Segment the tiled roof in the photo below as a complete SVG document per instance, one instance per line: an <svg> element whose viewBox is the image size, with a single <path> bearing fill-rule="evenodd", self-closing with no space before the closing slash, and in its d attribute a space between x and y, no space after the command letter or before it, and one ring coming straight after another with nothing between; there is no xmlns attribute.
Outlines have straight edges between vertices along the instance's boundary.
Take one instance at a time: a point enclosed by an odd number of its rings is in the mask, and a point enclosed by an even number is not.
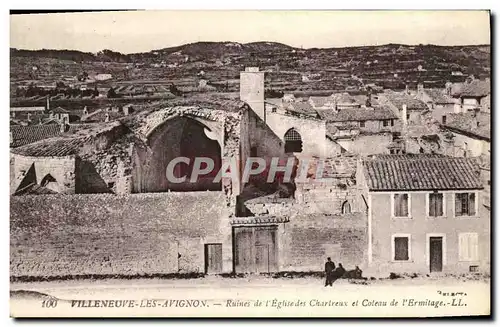
<svg viewBox="0 0 500 327"><path fill-rule="evenodd" d="M11 152L15 154L21 154L25 156L42 157L54 157L74 155L78 153L79 149L90 139L90 136L82 136L80 137L57 137L39 141L34 143L29 144L13 149Z"/></svg>
<svg viewBox="0 0 500 327"><path fill-rule="evenodd" d="M326 105L334 107L335 105L335 101L333 97L329 96L325 97L326 96L311 96L310 98L309 96L309 101L311 101L314 105L316 107L322 107Z"/></svg>
<svg viewBox="0 0 500 327"><path fill-rule="evenodd" d="M86 115L81 117L81 120L87 122L93 122L91 121L98 122L104 122L106 118L106 114L107 115L109 116L109 120L115 120L120 118L124 116L121 112L112 111L108 111L100 109L97 110L92 112Z"/></svg>
<svg viewBox="0 0 500 327"><path fill-rule="evenodd" d="M349 109L343 109L338 112L331 110L317 110L319 115L321 118L331 122L358 121L376 120L395 119L399 118L390 110L382 107L378 108L370 109L363 108Z"/></svg>
<svg viewBox="0 0 500 327"><path fill-rule="evenodd" d="M60 107L59 107L52 109L48 110L49 112L56 113L67 113L71 112L67 110Z"/></svg>
<svg viewBox="0 0 500 327"><path fill-rule="evenodd" d="M62 134L60 130L60 126L57 124L49 124L45 125L41 125L19 126L17 125L9 127L12 134L13 141L10 146L13 148L36 142L41 140L58 136ZM75 125L70 125L70 130L67 132L72 133L75 129Z"/></svg>
<svg viewBox="0 0 500 327"><path fill-rule="evenodd" d="M292 102L285 105L285 109L290 112L309 116L313 117L317 117L319 115L318 114L314 108L307 102Z"/></svg>
<svg viewBox="0 0 500 327"><path fill-rule="evenodd" d="M447 123L443 126L446 128L459 133L470 135L489 141L490 141L491 135L490 127L491 121L491 116L489 113L481 112L476 113L476 115L474 118L474 113L469 112L465 113L456 113L447 115Z"/></svg>
<svg viewBox="0 0 500 327"><path fill-rule="evenodd" d="M435 88L431 89L425 89L425 93L431 98L434 103L439 104L451 104L455 103L455 101L452 97L445 94L444 90L440 89L436 89Z"/></svg>
<svg viewBox="0 0 500 327"><path fill-rule="evenodd" d="M454 94L454 96L463 97L482 97L486 96L491 93L491 86L489 80L473 80L472 82L463 84L459 91Z"/></svg>
<svg viewBox="0 0 500 327"><path fill-rule="evenodd" d="M406 104L408 110L423 110L428 109L427 105L423 102L404 92L396 92L390 91L383 94L383 96L386 96L389 101L401 111L403 104Z"/></svg>
<svg viewBox="0 0 500 327"><path fill-rule="evenodd" d="M332 94L331 98L333 98L336 103L342 105L356 104L360 104L362 103L357 103L356 99L347 93L335 93L337 94Z"/></svg>
<svg viewBox="0 0 500 327"><path fill-rule="evenodd" d="M416 155L391 155L379 156L372 159L367 159L363 161L364 173L368 184L368 188L372 191L407 191L430 190L456 190L479 189L483 188L480 178L479 166L474 158L452 157L414 154Z"/></svg>
<svg viewBox="0 0 500 327"><path fill-rule="evenodd" d="M32 195L51 194L57 194L59 193L52 190L34 183L33 183L15 192L14 195Z"/></svg>

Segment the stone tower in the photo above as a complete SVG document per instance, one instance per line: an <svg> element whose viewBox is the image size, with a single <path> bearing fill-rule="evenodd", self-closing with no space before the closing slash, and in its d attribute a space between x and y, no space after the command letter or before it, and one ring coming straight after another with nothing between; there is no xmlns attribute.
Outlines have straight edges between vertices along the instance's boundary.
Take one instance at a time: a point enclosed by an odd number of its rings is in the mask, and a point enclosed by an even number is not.
<svg viewBox="0 0 500 327"><path fill-rule="evenodd" d="M264 89L265 73L260 71L258 67L247 67L244 72L240 72L240 99L248 104L255 113L265 122L266 120L265 114L264 93Z"/></svg>

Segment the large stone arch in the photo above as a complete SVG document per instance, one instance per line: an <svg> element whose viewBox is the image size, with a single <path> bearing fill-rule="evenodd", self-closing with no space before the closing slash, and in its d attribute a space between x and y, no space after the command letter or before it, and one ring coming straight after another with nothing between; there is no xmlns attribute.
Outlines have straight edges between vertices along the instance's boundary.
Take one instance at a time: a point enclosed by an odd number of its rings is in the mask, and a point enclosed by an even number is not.
<svg viewBox="0 0 500 327"><path fill-rule="evenodd" d="M147 148L136 151L134 175L134 192L141 192L190 191L222 190L221 182L214 183L214 179L222 164L223 142L223 123L189 115L173 115L150 127L145 134ZM195 157L207 157L213 160L214 166L212 173L200 176L193 182L189 181L192 174ZM190 160L190 164L178 163L174 168L174 177L181 177L186 176L186 182L176 183L168 180L166 170L169 163L177 157L186 157Z"/></svg>

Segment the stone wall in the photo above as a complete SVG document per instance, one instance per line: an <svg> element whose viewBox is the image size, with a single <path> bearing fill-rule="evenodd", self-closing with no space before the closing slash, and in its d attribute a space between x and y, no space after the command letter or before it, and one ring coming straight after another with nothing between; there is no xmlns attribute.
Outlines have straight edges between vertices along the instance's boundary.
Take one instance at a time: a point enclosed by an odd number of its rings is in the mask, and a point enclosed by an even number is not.
<svg viewBox="0 0 500 327"><path fill-rule="evenodd" d="M75 156L53 157L35 157L25 156L18 154L12 154L13 168L13 174L16 180L13 184L12 191L14 193L23 180L25 175L33 165L35 175L32 182L40 184L44 178L49 174L57 181L58 187L61 193L71 194L75 192L75 165L76 167Z"/></svg>
<svg viewBox="0 0 500 327"><path fill-rule="evenodd" d="M226 199L222 192L183 192L183 193L137 194L122 196L107 194L65 195L50 195L11 197L10 202L11 215L10 220L10 264L11 276L56 276L93 274L102 275L111 274L126 275L187 272L204 272L204 243L223 243L223 271L228 272L232 270L231 236Z"/></svg>
<svg viewBox="0 0 500 327"><path fill-rule="evenodd" d="M352 153L363 155L382 154L389 154L389 150L387 147L393 142L392 133L378 133L376 134L360 134L353 138L348 138L338 139L337 142L339 144L348 151Z"/></svg>
<svg viewBox="0 0 500 327"><path fill-rule="evenodd" d="M275 134L283 140L285 134L288 130L293 128L299 132L301 136L303 144L302 148L303 148L302 154L310 156L325 156L326 140L326 125L325 121L313 119L314 118L306 119L284 114L268 112L266 118L266 123Z"/></svg>
<svg viewBox="0 0 500 327"><path fill-rule="evenodd" d="M281 266L281 270L288 271L323 271L326 258L331 257L335 264L342 263L345 269L354 269L356 265L363 269L365 265L367 244L366 231L366 216L360 213L345 215L306 214L302 213L291 218L289 223L285 224L283 238Z"/></svg>

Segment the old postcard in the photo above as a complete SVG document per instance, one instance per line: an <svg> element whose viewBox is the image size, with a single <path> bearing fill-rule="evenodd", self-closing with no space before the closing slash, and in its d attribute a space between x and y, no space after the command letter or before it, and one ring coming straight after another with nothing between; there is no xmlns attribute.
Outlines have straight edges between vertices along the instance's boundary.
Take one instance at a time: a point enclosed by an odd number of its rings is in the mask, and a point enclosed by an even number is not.
<svg viewBox="0 0 500 327"><path fill-rule="evenodd" d="M486 11L133 11L10 15L10 313L12 317L410 317L489 316L491 311L490 162L491 86L490 12Z"/></svg>

